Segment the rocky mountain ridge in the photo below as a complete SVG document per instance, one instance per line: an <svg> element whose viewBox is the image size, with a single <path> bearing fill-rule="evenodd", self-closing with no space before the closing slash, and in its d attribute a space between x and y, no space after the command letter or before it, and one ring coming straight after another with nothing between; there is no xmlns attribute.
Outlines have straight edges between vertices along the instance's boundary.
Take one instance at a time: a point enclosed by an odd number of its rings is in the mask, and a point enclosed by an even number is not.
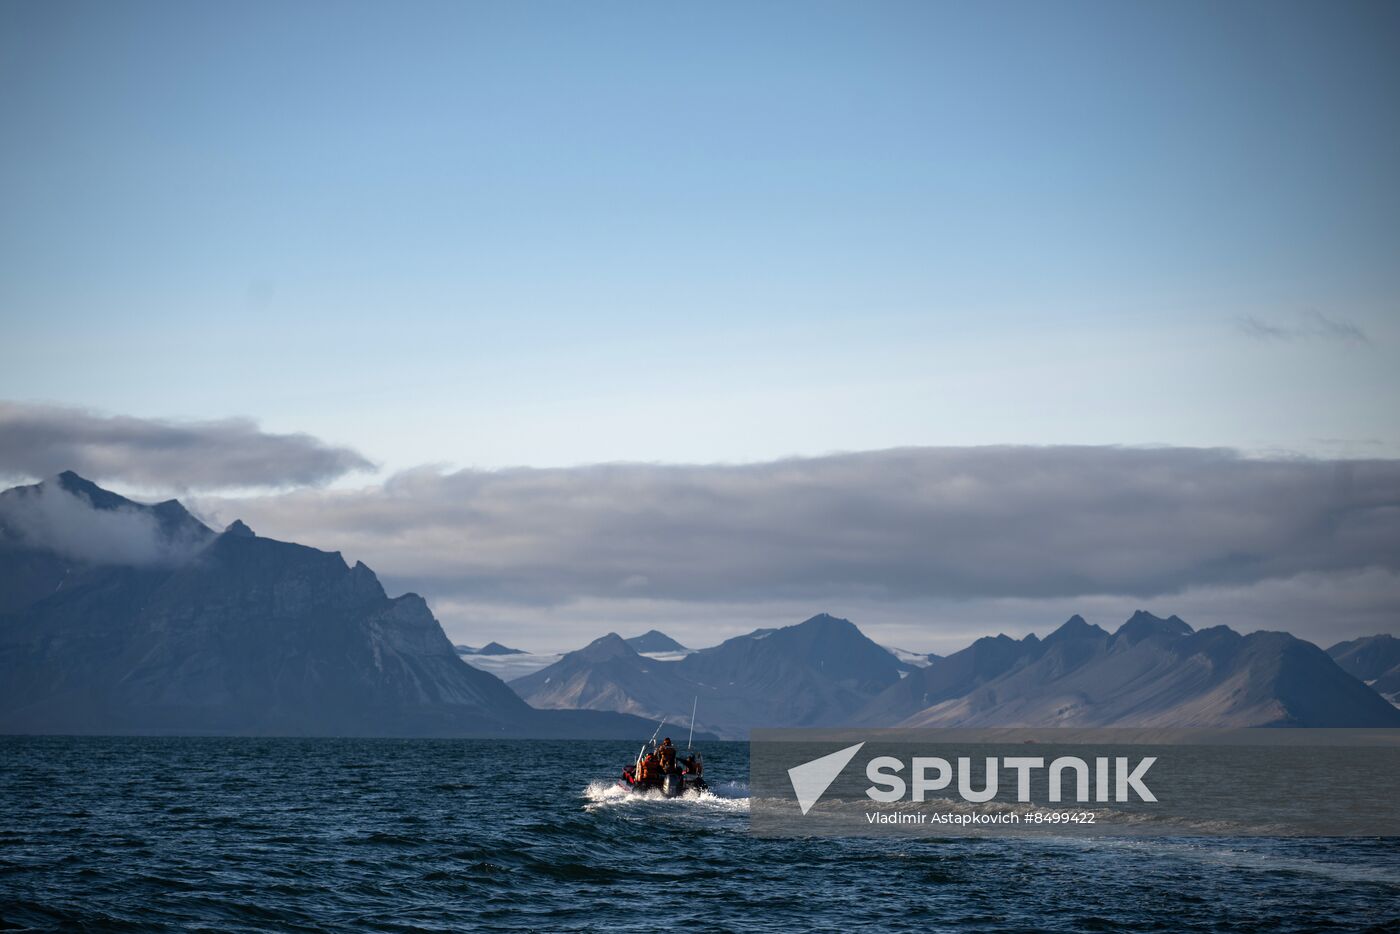
<svg viewBox="0 0 1400 934"><path fill-rule="evenodd" d="M135 503L68 472L43 483L0 492L0 733L173 733L285 735L602 736L635 737L644 724L611 712L535 711L496 677L462 663L422 597L412 593L390 598L366 564L348 565L339 553L259 537L241 521L216 534L173 500L153 505Z"/></svg>
<svg viewBox="0 0 1400 934"><path fill-rule="evenodd" d="M1315 646L1281 632L1241 634L1222 626L1196 632L1176 615L1162 618L1140 610L1111 633L1075 615L1044 638L986 637L947 657L925 656L926 664L911 664L866 638L853 623L823 614L791 627L759 630L675 660L648 659L612 633L538 671L509 683L534 705L549 707L620 710L651 717L688 718L689 700L699 699L699 723L721 735L739 737L758 726L1237 726L1400 726L1400 712Z"/></svg>

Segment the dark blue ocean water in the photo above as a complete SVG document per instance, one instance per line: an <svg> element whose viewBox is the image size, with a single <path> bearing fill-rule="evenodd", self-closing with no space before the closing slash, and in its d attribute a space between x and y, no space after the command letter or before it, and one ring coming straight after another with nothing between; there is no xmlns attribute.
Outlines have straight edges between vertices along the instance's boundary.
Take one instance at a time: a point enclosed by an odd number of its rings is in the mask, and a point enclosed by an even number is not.
<svg viewBox="0 0 1400 934"><path fill-rule="evenodd" d="M57 930L382 931L495 929L516 931L697 930L1243 931L1400 930L1400 844L1384 840L1202 840L1097 842L1092 840L759 840L748 834L746 745L707 744L707 772L719 794L694 800L645 800L615 795L608 786L635 744L393 740L0 738L0 928Z"/></svg>

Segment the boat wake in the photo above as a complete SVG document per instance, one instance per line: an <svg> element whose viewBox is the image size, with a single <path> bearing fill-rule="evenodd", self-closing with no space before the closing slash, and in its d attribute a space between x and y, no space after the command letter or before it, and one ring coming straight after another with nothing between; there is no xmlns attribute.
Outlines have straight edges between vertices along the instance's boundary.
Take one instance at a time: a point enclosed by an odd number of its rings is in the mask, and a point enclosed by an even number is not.
<svg viewBox="0 0 1400 934"><path fill-rule="evenodd" d="M715 782L705 791L688 790L678 797L667 798L658 790L638 792L623 788L615 781L593 781L584 789L585 811L592 812L615 808L657 807L678 808L721 813L747 813L749 809L749 792L747 782Z"/></svg>

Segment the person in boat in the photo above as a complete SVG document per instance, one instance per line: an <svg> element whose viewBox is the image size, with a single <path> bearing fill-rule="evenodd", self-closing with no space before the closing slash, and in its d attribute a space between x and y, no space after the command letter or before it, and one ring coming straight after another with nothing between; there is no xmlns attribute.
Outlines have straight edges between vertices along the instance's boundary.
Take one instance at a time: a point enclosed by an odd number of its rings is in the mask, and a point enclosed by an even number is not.
<svg viewBox="0 0 1400 934"><path fill-rule="evenodd" d="M663 774L669 773L675 770L676 758L676 751L669 737L666 737L657 751L658 766Z"/></svg>
<svg viewBox="0 0 1400 934"><path fill-rule="evenodd" d="M643 784L660 780L658 756L655 752L650 752L642 759L639 780Z"/></svg>
<svg viewBox="0 0 1400 934"><path fill-rule="evenodd" d="M688 775L697 776L702 773L702 768L695 755L691 754L685 757L681 762L684 767L683 773Z"/></svg>

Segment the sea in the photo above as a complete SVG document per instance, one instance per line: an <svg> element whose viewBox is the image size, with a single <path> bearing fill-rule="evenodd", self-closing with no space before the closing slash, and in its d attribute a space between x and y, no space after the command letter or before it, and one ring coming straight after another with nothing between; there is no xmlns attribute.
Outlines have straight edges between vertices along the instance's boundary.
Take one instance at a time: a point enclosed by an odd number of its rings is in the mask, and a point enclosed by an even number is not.
<svg viewBox="0 0 1400 934"><path fill-rule="evenodd" d="M640 743L465 740L0 737L0 929L48 931L830 931L1152 931L1183 932L1400 931L1400 842L1393 839L1287 839L1247 838L761 839L750 834L746 743L707 743L702 746L712 793L671 800L636 796L618 790L615 777Z"/></svg>

